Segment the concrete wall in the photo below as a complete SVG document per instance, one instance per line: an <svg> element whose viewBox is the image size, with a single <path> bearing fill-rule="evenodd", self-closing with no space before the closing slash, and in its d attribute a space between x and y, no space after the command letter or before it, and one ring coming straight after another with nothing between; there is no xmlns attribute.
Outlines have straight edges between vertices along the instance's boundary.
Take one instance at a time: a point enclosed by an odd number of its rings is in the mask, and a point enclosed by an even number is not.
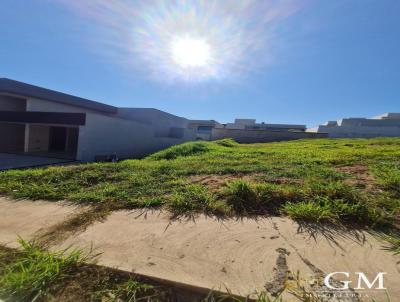
<svg viewBox="0 0 400 302"><path fill-rule="evenodd" d="M400 127L381 127L373 126L375 127L359 126L318 126L318 132L323 132L328 133L328 136L334 138L363 138L384 137L400 137Z"/></svg>
<svg viewBox="0 0 400 302"><path fill-rule="evenodd" d="M12 97L4 95L0 95L0 111L25 111L26 109L26 100L24 99Z"/></svg>
<svg viewBox="0 0 400 302"><path fill-rule="evenodd" d="M217 128L212 129L212 140L217 140L225 138L231 138L240 143L256 143L267 142L280 141L300 139L307 138L320 138L327 137L327 135L323 133L296 132L275 131L263 130L251 130L235 129Z"/></svg>
<svg viewBox="0 0 400 302"><path fill-rule="evenodd" d="M25 127L25 125L21 124L16 124L0 123L0 152L12 152L10 153L19 152L23 152L24 150Z"/></svg>

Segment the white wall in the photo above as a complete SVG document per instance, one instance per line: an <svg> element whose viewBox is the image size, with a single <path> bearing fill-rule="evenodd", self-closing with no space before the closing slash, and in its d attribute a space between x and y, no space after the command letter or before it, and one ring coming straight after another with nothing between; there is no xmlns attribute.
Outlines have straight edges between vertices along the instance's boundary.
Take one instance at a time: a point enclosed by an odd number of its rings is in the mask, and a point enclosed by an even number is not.
<svg viewBox="0 0 400 302"><path fill-rule="evenodd" d="M80 126L77 160L86 161L93 161L96 155L110 155L116 153L119 158L138 158L175 144L183 143L186 140L180 139L154 137L155 132L152 126L132 121L91 113L87 113L86 118L86 126Z"/></svg>
<svg viewBox="0 0 400 302"><path fill-rule="evenodd" d="M400 137L400 127L377 127L355 126L324 126L322 125L318 127L318 132L324 133L328 133L328 136L334 138L363 138L384 137Z"/></svg>
<svg viewBox="0 0 400 302"><path fill-rule="evenodd" d="M148 117L149 123L140 122L128 119L128 114L121 118L78 107L36 99L29 99L27 103L27 111L63 112L82 113L86 113L86 124L83 126L79 126L79 131L77 160L86 161L93 161L96 155L110 155L116 153L121 158L142 157L151 153L173 145L182 143L186 141L195 139L193 131L188 129L184 129L184 135L182 139L156 136L165 124L170 125L164 121L159 124L156 118L152 118L145 114L141 118L145 121ZM184 119L177 117L177 120L181 123ZM170 128L166 127L169 134ZM164 115L169 117L169 113ZM171 121L175 120L172 117Z"/></svg>

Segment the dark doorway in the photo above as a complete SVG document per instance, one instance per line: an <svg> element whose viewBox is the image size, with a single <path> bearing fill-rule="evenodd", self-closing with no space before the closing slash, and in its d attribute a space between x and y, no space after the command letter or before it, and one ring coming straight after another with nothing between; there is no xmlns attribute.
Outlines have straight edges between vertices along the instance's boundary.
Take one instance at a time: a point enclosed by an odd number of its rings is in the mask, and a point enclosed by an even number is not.
<svg viewBox="0 0 400 302"><path fill-rule="evenodd" d="M67 153L71 155L76 156L77 149L78 143L79 132L79 128L68 128L67 148Z"/></svg>
<svg viewBox="0 0 400 302"><path fill-rule="evenodd" d="M52 152L64 152L66 148L67 128L63 127L50 127L49 138L49 151Z"/></svg>
<svg viewBox="0 0 400 302"><path fill-rule="evenodd" d="M18 153L22 153L24 151L25 129L25 124L14 124L0 123L0 152Z"/></svg>

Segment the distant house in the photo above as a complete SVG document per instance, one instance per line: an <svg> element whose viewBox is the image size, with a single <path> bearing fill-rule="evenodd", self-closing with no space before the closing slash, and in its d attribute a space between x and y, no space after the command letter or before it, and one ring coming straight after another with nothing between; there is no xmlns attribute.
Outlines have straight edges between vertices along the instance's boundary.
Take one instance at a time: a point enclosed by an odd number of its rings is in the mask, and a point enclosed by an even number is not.
<svg viewBox="0 0 400 302"><path fill-rule="evenodd" d="M0 82L0 152L7 153L36 155L71 159L83 161L93 161L97 157L107 156L115 154L118 158L131 157L140 157L155 151L177 144L196 139L196 133L187 127L188 120L156 109L148 108L120 108L12 80L1 77Z"/></svg>
<svg viewBox="0 0 400 302"><path fill-rule="evenodd" d="M212 138L212 130L213 128L221 126L221 124L214 120L190 120L187 125L189 129L191 129L195 132L196 136L196 140L203 140L210 141Z"/></svg>
<svg viewBox="0 0 400 302"><path fill-rule="evenodd" d="M290 124L278 124L256 123L256 119L235 119L234 123L221 124L216 126L212 129L211 139L216 140L226 138L231 138L241 143L255 143L279 141L291 140L307 138L320 138L328 136L324 133L312 133L306 132L306 125Z"/></svg>
<svg viewBox="0 0 400 302"><path fill-rule="evenodd" d="M310 129L312 131L319 133L323 132L328 133L329 137L336 138L362 138L385 137L400 137L400 113L387 113L382 115L371 118L347 118L337 121L328 121L325 125L320 125L316 128Z"/></svg>

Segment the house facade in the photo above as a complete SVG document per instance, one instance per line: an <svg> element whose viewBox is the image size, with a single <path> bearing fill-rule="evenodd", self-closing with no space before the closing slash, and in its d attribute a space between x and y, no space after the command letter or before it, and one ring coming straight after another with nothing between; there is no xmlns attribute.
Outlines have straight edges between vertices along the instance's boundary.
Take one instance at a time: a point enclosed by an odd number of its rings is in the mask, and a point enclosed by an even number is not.
<svg viewBox="0 0 400 302"><path fill-rule="evenodd" d="M72 159L82 161L92 161L101 156L115 155L120 158L137 158L172 145L195 139L195 133L186 127L188 120L165 112L150 108L120 108L12 80L3 78L0 81L0 153L24 154Z"/></svg>

